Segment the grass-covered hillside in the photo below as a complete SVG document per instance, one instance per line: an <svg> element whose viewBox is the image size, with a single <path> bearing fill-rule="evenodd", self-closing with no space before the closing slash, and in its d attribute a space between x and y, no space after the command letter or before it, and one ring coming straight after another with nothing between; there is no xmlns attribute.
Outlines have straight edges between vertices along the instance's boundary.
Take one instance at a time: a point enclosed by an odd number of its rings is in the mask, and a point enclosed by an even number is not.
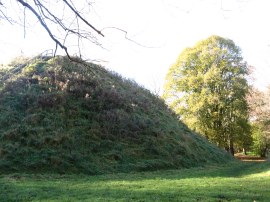
<svg viewBox="0 0 270 202"><path fill-rule="evenodd" d="M17 64L13 67L0 70L0 172L20 171L25 172L56 172L63 173L80 172L92 174L118 172L153 170L169 168L190 167L213 163L225 162L231 159L227 154L197 135L193 133L185 126L179 122L175 114L169 110L162 100L137 84L94 64L71 62L65 57L55 57L57 58L34 59L23 64Z"/></svg>

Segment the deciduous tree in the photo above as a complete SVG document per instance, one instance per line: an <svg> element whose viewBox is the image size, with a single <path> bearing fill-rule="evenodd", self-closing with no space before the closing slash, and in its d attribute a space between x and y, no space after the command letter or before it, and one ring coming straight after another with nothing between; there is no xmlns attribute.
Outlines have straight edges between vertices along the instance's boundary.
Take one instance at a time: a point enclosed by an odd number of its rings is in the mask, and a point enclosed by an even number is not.
<svg viewBox="0 0 270 202"><path fill-rule="evenodd" d="M180 55L174 65L170 68L166 78L164 96L170 106L189 127L203 135L212 142L228 150L234 155L234 146L235 142L242 142L244 147L243 136L250 136L248 124L248 106L245 98L248 91L248 86L246 77L248 73L247 63L243 60L240 49L232 40L223 38L218 36L212 36L207 39L199 42L192 48L186 48Z"/></svg>
<svg viewBox="0 0 270 202"><path fill-rule="evenodd" d="M270 146L270 87L264 92L262 92L258 90L253 88L250 92L247 98L249 106L250 116L250 120L252 124L252 132L253 144L253 148L257 154L258 154L262 157L266 157L267 154Z"/></svg>

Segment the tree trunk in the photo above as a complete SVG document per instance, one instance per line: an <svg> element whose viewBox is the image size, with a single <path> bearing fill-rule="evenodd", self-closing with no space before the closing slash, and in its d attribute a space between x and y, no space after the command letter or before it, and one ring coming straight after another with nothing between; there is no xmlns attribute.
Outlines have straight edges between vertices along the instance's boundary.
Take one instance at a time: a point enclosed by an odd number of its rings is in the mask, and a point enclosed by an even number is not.
<svg viewBox="0 0 270 202"><path fill-rule="evenodd" d="M260 157L261 157L265 158L267 153L267 147L265 147L265 148L261 150L261 152Z"/></svg>
<svg viewBox="0 0 270 202"><path fill-rule="evenodd" d="M224 149L225 150L228 152L229 152L229 147L227 146L225 146Z"/></svg>
<svg viewBox="0 0 270 202"><path fill-rule="evenodd" d="M247 152L245 148L243 148L243 151L244 155L247 155Z"/></svg>
<svg viewBox="0 0 270 202"><path fill-rule="evenodd" d="M230 152L234 157L234 147L233 142L230 138L229 143L229 148Z"/></svg>

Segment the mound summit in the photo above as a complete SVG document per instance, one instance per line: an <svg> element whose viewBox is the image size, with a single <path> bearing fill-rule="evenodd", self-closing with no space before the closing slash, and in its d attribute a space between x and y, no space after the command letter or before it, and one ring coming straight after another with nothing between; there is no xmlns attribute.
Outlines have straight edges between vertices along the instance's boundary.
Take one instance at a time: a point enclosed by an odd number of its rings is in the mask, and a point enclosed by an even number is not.
<svg viewBox="0 0 270 202"><path fill-rule="evenodd" d="M203 138L189 130L166 105L161 99L135 83L92 63L72 62L67 57L37 58L22 64L17 64L10 68L0 70L0 172L9 172L13 171L34 172L84 173L95 174L118 172L140 171L199 166L209 163L219 163L228 161L232 158L228 154L209 143Z"/></svg>

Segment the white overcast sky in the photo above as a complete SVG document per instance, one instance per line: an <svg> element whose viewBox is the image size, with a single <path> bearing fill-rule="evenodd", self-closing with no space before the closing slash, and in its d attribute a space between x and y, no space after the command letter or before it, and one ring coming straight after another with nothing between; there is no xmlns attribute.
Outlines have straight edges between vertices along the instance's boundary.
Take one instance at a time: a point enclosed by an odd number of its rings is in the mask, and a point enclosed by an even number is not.
<svg viewBox="0 0 270 202"><path fill-rule="evenodd" d="M90 10L89 21L99 29L106 27L118 27L128 32L128 37L137 43L125 39L124 33L115 29L104 29L103 32L106 38L98 38L103 45L104 49L99 48L92 44L87 43L83 45L83 54L85 58L100 60L105 67L121 74L125 77L133 79L140 84L153 91L161 91L165 76L169 68L176 60L181 51L188 46L192 46L198 41L206 38L212 35L218 35L223 37L232 39L242 50L245 60L251 65L255 67L254 73L255 81L255 85L261 89L265 89L270 83L270 29L269 25L270 15L270 0L264 0L146 0L116 0L112 1L108 0L94 0ZM19 55L32 56L38 54L47 49L54 49L55 45L37 23L31 24L24 37L23 27L8 24L0 20L0 63L6 63L14 57ZM142 46L135 44L140 43Z"/></svg>

